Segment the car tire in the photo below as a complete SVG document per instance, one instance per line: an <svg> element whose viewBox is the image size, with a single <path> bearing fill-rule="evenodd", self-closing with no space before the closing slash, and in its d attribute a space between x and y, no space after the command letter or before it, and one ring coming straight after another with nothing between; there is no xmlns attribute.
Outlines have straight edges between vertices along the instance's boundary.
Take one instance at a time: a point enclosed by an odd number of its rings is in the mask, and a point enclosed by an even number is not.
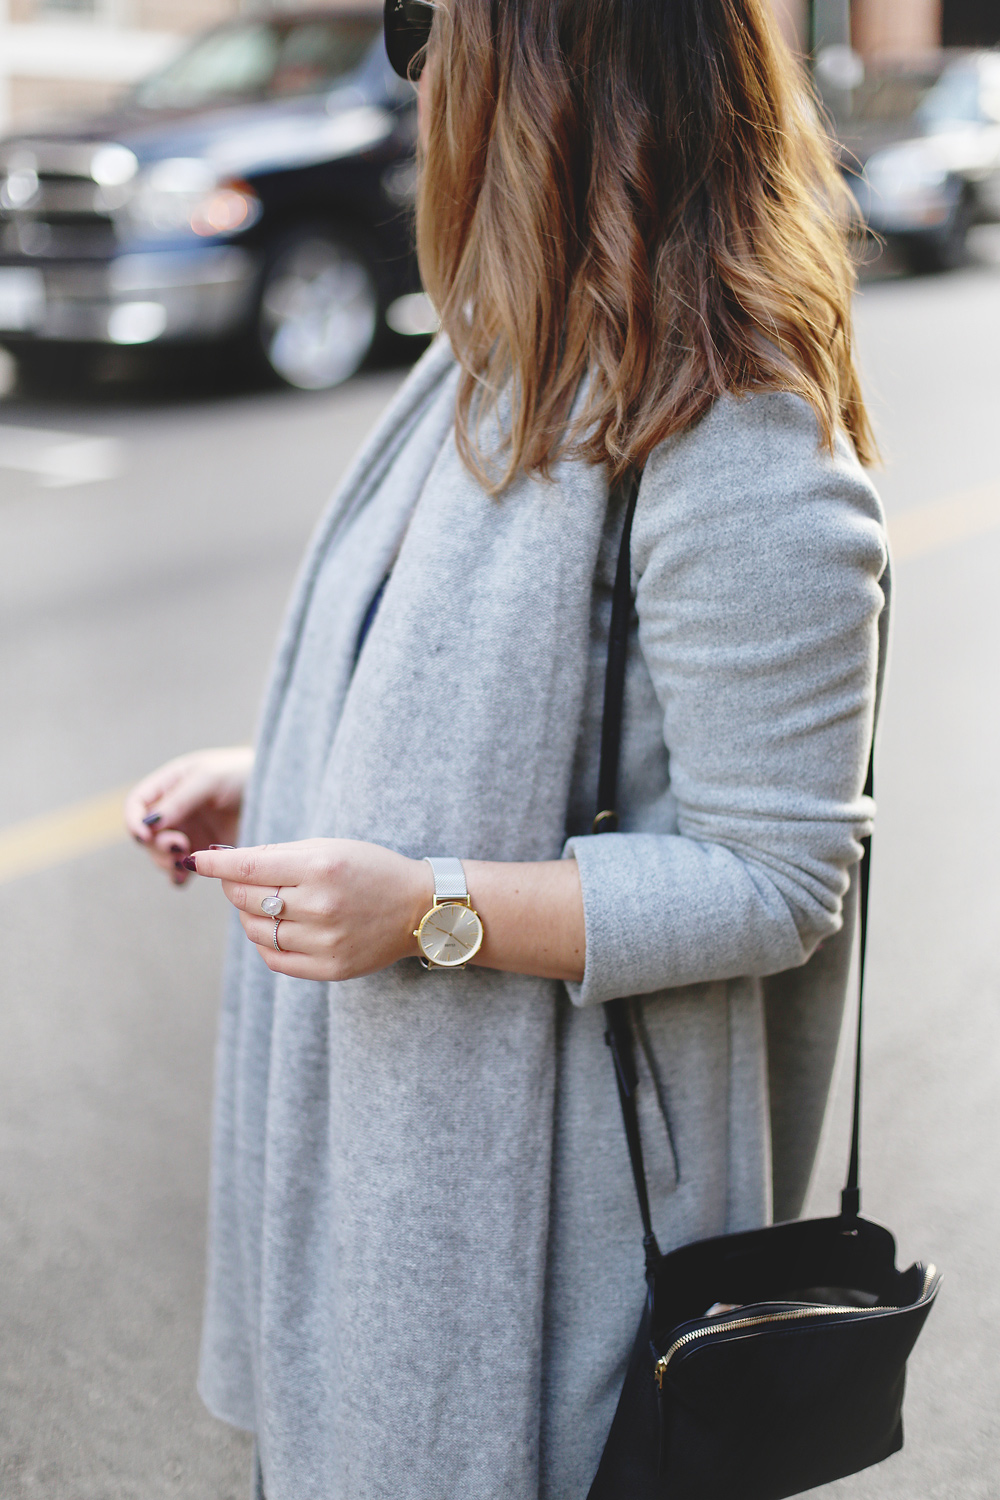
<svg viewBox="0 0 1000 1500"><path fill-rule="evenodd" d="M31 395L72 392L87 384L95 359L93 347L57 342L43 342L36 343L20 343L10 348L16 362L18 388Z"/></svg>
<svg viewBox="0 0 1000 1500"><path fill-rule="evenodd" d="M279 242L268 255L262 276L256 312L256 334L259 350L271 374L285 385L304 390L332 389L356 373L371 353L382 325L379 289L366 257L356 245L323 229L303 228Z"/></svg>
<svg viewBox="0 0 1000 1500"><path fill-rule="evenodd" d="M918 274L939 273L962 268L968 261L968 234L974 220L973 206L967 194L963 193L958 199L948 220L936 230L907 236L901 246L908 269Z"/></svg>

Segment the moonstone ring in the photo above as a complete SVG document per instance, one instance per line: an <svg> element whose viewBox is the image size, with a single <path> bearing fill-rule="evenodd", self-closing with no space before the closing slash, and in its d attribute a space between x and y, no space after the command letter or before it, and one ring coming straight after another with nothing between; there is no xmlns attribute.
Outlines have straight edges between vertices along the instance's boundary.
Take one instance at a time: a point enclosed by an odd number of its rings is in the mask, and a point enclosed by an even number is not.
<svg viewBox="0 0 1000 1500"><path fill-rule="evenodd" d="M285 901L279 896L280 885L273 895L265 897L260 901L261 908L270 918L279 918L285 910Z"/></svg>

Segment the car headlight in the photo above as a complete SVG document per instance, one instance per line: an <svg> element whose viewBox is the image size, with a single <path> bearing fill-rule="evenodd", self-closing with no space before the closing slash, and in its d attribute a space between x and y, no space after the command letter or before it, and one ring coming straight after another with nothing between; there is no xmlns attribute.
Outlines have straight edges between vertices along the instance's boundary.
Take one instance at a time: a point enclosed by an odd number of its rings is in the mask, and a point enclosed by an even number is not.
<svg viewBox="0 0 1000 1500"><path fill-rule="evenodd" d="M4 179L0 186L0 207L10 209L20 209L28 207L38 192L39 182L37 173L33 166L23 165L10 165Z"/></svg>
<svg viewBox="0 0 1000 1500"><path fill-rule="evenodd" d="M935 156L923 149L899 147L874 154L866 164L865 174L873 190L886 199L934 192L943 188L948 180L948 171Z"/></svg>
<svg viewBox="0 0 1000 1500"><path fill-rule="evenodd" d="M244 232L257 222L262 212L260 200L248 183L232 179L221 181L209 163L197 158L172 158L155 163L138 177L123 211L123 217L131 228L143 237L167 237L190 234L206 237Z"/></svg>
<svg viewBox="0 0 1000 1500"><path fill-rule="evenodd" d="M104 187L120 187L130 182L135 176L139 168L138 159L130 149L118 143L110 142L98 146L90 161L90 175L95 182Z"/></svg>

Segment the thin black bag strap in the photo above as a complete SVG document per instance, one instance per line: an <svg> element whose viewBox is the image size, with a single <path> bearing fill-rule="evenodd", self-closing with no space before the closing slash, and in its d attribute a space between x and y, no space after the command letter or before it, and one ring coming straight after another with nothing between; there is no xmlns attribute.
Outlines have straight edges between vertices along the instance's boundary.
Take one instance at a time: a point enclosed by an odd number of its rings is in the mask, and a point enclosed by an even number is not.
<svg viewBox="0 0 1000 1500"><path fill-rule="evenodd" d="M605 682L596 815L591 829L595 833L616 831L618 824L616 805L628 640L632 609L630 538L638 493L638 478L631 474L626 482L628 498L620 544L613 592Z"/></svg>
<svg viewBox="0 0 1000 1500"><path fill-rule="evenodd" d="M615 577L605 680L597 806L592 833L614 832L618 827L617 788L622 728L628 636L633 602L631 587L631 531L638 494L639 477L633 474L628 478L628 497ZM627 1001L619 999L604 1003L607 1028L604 1037L613 1054L617 1087L635 1187L643 1226L647 1276L651 1278L659 1253L652 1225L636 1101L637 1078L633 1032ZM871 846L871 835L863 839L860 869L858 996L851 1147L847 1179L841 1198L841 1215L846 1218L856 1218L860 1211L859 1176L863 998L868 922ZM874 796L874 747L872 743L863 794Z"/></svg>
<svg viewBox="0 0 1000 1500"><path fill-rule="evenodd" d="M651 1278L661 1254L653 1230L642 1150L636 1098L638 1079L635 1063L633 1032L627 1002L621 999L603 1003L606 1020L605 1040L612 1052L615 1068L615 1075L631 1165L644 1230L643 1241L647 1276Z"/></svg>
<svg viewBox="0 0 1000 1500"><path fill-rule="evenodd" d="M638 479L631 475L627 482L628 494L613 592L603 710L597 810L592 829L594 833L614 832L618 825L616 802L623 712L626 662L632 607L630 537L638 493ZM627 1002L621 999L604 1003L606 1022L605 1039L613 1054L616 1081L634 1182L643 1225L647 1275L651 1275L659 1256L652 1225L636 1101L637 1075L635 1063L634 1040Z"/></svg>
<svg viewBox="0 0 1000 1500"><path fill-rule="evenodd" d="M854 1067L854 1084L852 1118L852 1135L847 1180L841 1195L841 1215L846 1218L856 1218L860 1212L860 1191L859 1178L862 1070L862 1028L865 968L868 924L871 859L871 835L862 840L862 858L860 866L858 993ZM874 794L874 742L870 750L864 793L870 799Z"/></svg>

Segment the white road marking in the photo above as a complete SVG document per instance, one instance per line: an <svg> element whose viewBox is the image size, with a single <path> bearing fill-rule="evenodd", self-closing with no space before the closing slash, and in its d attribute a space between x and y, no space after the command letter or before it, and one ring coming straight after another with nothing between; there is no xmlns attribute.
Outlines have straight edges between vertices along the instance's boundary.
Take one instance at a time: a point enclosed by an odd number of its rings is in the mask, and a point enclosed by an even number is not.
<svg viewBox="0 0 1000 1500"><path fill-rule="evenodd" d="M125 465L125 446L117 439L53 430L14 426L0 423L0 468L17 470L35 475L40 486L53 488L70 486L114 478L123 472Z"/></svg>

